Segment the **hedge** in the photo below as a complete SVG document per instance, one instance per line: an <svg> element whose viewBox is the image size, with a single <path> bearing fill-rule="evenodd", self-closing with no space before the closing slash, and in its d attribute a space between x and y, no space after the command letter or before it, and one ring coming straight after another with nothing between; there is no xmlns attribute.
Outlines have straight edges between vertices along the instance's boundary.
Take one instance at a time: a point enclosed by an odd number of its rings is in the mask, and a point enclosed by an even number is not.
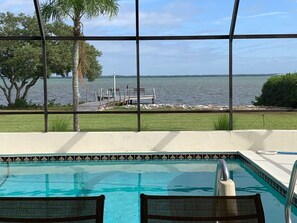
<svg viewBox="0 0 297 223"><path fill-rule="evenodd" d="M270 77L264 84L262 88L262 92L260 96L256 98L256 102L255 100L254 105L272 106L285 107L297 108L297 73L288 73L284 75L279 75Z"/></svg>

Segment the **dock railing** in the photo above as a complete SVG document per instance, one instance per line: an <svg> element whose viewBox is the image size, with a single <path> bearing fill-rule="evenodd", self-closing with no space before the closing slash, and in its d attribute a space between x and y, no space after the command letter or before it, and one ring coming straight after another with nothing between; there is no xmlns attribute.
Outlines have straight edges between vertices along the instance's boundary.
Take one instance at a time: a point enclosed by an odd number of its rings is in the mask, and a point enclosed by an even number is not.
<svg viewBox="0 0 297 223"><path fill-rule="evenodd" d="M113 89L105 89L101 88L100 90L95 91L94 95L95 97L95 101L99 101L100 102L105 101L104 105L105 104L111 102L111 101L116 102L120 102L124 104L132 104L134 100L135 102L137 99L137 91L138 89L136 88L121 90L118 87L116 90L116 96L114 96ZM140 100L151 100L154 105L156 98L156 92L154 88L152 89L140 88ZM148 92L153 92L149 95Z"/></svg>

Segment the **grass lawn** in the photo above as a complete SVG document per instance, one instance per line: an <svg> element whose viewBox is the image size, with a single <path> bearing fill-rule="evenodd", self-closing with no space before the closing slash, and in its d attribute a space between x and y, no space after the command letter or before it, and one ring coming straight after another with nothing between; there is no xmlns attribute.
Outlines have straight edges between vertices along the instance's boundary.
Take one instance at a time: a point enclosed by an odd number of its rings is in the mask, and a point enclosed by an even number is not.
<svg viewBox="0 0 297 223"><path fill-rule="evenodd" d="M225 114L209 113L205 113L163 114L141 114L141 131L197 131L214 130L214 122L216 122L219 116L224 115ZM296 113L292 112L266 113L234 113L234 130L249 129L285 129L292 130L297 129L297 117ZM81 132L82 131L137 131L137 114L79 114ZM43 132L44 130L43 115L0 115L0 132ZM49 130L51 131L56 124L62 123L64 131L72 131L72 115L49 115Z"/></svg>

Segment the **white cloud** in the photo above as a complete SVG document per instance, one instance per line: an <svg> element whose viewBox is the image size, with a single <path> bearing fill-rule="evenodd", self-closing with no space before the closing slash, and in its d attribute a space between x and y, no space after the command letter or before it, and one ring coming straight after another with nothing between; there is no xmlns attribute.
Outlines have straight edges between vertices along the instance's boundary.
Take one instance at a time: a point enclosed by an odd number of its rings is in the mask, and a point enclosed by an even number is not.
<svg viewBox="0 0 297 223"><path fill-rule="evenodd" d="M159 26L162 25L168 26L175 25L182 23L184 20L184 18L180 17L177 16L170 13L163 13L163 14L156 12L148 12L150 13L145 12L141 12L140 15L140 23L145 26L148 25L150 26L155 25Z"/></svg>
<svg viewBox="0 0 297 223"><path fill-rule="evenodd" d="M95 27L99 26L104 27L106 26L111 27L109 26L118 27L129 27L135 24L135 17L133 13L125 12L127 13L121 13L115 18L110 19L104 16L105 17L98 17L91 20L83 20L83 24L88 26L89 27Z"/></svg>
<svg viewBox="0 0 297 223"><path fill-rule="evenodd" d="M141 30L141 32L145 32L150 29L157 31L158 29L165 30L168 28L174 28L182 26L190 21L196 12L192 4L187 4L183 1L169 1L153 2L157 0L153 0L149 4L147 0L142 3L145 5L140 5L139 19ZM120 6L119 14L114 18L110 19L106 17L101 17L95 18L91 20L83 20L83 24L84 24L87 32L93 28L102 29L102 28L109 29L111 33L114 33L115 28L119 33L120 28L129 29L134 33L135 31L136 20L135 16L135 8L134 4L129 4L125 1Z"/></svg>
<svg viewBox="0 0 297 223"><path fill-rule="evenodd" d="M140 12L139 15L139 20L141 24L141 26L171 26L175 25L180 24L185 20L181 17L177 17L177 16L170 13L147 12ZM122 28L129 27L135 27L135 13L133 12L124 12L119 14L116 18L110 19L106 17L101 17L95 18L91 20L87 20L83 21L84 24L90 27L94 27L98 26L105 27L105 26L112 27L110 26L117 27L124 27Z"/></svg>
<svg viewBox="0 0 297 223"><path fill-rule="evenodd" d="M287 15L288 13L289 12L278 11L275 11L271 12L261 13L250 15L244 16L238 15L237 19L248 19L264 17L275 16L283 15ZM231 17L225 17L217 21L218 23L224 21L229 20L227 21L231 21Z"/></svg>
<svg viewBox="0 0 297 223"><path fill-rule="evenodd" d="M272 12L260 13L252 15L246 16L238 16L239 19L247 19L256 18L263 17L272 16L285 15L289 13L286 12L278 11L274 11Z"/></svg>

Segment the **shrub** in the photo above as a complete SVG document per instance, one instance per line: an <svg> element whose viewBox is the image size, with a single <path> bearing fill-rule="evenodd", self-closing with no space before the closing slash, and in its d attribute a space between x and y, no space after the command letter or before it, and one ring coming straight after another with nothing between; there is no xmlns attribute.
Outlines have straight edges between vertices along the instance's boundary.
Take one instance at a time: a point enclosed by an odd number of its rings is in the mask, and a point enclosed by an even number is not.
<svg viewBox="0 0 297 223"><path fill-rule="evenodd" d="M213 126L214 130L230 130L229 125L229 117L226 115L220 115L217 120L213 122Z"/></svg>
<svg viewBox="0 0 297 223"><path fill-rule="evenodd" d="M50 99L48 102L48 109L52 110L56 110L69 111L73 110L73 108L71 104L63 105L59 103L57 103L56 104L55 99Z"/></svg>
<svg viewBox="0 0 297 223"><path fill-rule="evenodd" d="M255 105L274 106L283 107L288 107L297 108L297 73L288 73L285 75L279 75L270 77L264 84L262 88L262 92L260 96L256 98L256 102L254 102L254 106Z"/></svg>
<svg viewBox="0 0 297 223"><path fill-rule="evenodd" d="M9 106L8 105L8 109L37 109L41 107L37 105L32 103L31 101L29 102L25 99L19 98L21 99L16 99L14 103L15 104L13 104Z"/></svg>
<svg viewBox="0 0 297 223"><path fill-rule="evenodd" d="M70 126L70 120L65 118L64 119L62 118L58 118L53 120L50 127L50 131L57 132L61 131L65 131L69 130Z"/></svg>

